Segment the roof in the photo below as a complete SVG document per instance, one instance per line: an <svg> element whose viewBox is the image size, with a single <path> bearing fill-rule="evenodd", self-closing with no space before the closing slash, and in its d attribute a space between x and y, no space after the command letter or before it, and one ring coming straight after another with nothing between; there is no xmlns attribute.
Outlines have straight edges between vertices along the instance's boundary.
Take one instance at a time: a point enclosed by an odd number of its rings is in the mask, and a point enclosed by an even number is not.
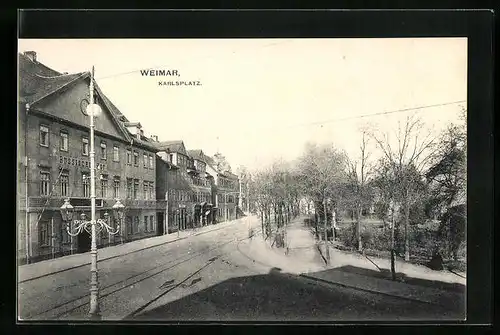
<svg viewBox="0 0 500 335"><path fill-rule="evenodd" d="M138 139L136 134L131 132L127 129L126 131L136 144L137 143L144 145L154 151L157 151L158 149L155 142L149 138L143 135L142 134L140 139Z"/></svg>
<svg viewBox="0 0 500 335"><path fill-rule="evenodd" d="M45 66L40 63L31 61L29 58L22 54L19 54L19 96L20 102L32 104L55 92L56 92L85 75L85 72L83 72L72 74L62 74Z"/></svg>
<svg viewBox="0 0 500 335"><path fill-rule="evenodd" d="M174 141L166 141L154 143L158 150L166 151L168 150L172 152L179 152L183 154L187 154L184 148L184 144L182 140L178 140Z"/></svg>
<svg viewBox="0 0 500 335"><path fill-rule="evenodd" d="M20 102L25 103L33 104L53 94L70 85L80 79L90 78L90 72L83 72L72 74L63 74L51 69L40 63L31 61L27 56L19 53L19 96ZM152 140L144 136L139 139L131 134L126 128L124 123L130 122L103 92L94 80L94 87L107 109L110 113L113 121L121 131L127 140L133 138L135 142L156 152L157 149Z"/></svg>
<svg viewBox="0 0 500 335"><path fill-rule="evenodd" d="M204 160L205 162L215 168L216 168L216 164L212 157L208 156L204 154L203 153Z"/></svg>
<svg viewBox="0 0 500 335"><path fill-rule="evenodd" d="M193 150L187 150L188 155L192 158L202 161L205 161L205 158L202 150L200 149L195 149Z"/></svg>
<svg viewBox="0 0 500 335"><path fill-rule="evenodd" d="M224 171L224 173L223 174L228 177L233 179L237 179L239 178L236 174L232 174L234 173L228 171Z"/></svg>
<svg viewBox="0 0 500 335"><path fill-rule="evenodd" d="M55 76L62 75L62 73L50 68L43 64L37 61L31 61L31 59L24 54L22 53L18 53L19 59L19 65L20 69L22 67L28 70L33 73L44 76Z"/></svg>
<svg viewBox="0 0 500 335"><path fill-rule="evenodd" d="M165 164L170 168L178 169L180 168L176 165L168 161L161 155L157 155L157 159L158 157L160 162L161 161L164 165Z"/></svg>

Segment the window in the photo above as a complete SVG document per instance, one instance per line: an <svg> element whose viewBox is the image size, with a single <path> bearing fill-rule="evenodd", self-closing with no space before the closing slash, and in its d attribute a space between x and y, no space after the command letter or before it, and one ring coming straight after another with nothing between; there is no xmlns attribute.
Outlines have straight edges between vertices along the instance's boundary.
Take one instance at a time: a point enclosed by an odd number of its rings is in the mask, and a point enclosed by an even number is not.
<svg viewBox="0 0 500 335"><path fill-rule="evenodd" d="M149 190L149 182L145 181L143 183L143 187L144 199L148 200Z"/></svg>
<svg viewBox="0 0 500 335"><path fill-rule="evenodd" d="M134 151L134 165L137 166L139 165L139 157L138 152Z"/></svg>
<svg viewBox="0 0 500 335"><path fill-rule="evenodd" d="M108 176L106 175L101 175L101 196L102 198L106 198L108 193Z"/></svg>
<svg viewBox="0 0 500 335"><path fill-rule="evenodd" d="M127 164L129 164L129 166L132 162L131 154L131 150L129 149L127 149Z"/></svg>
<svg viewBox="0 0 500 335"><path fill-rule="evenodd" d="M154 162L153 157L151 154L149 157L149 165L150 169L153 169L154 167Z"/></svg>
<svg viewBox="0 0 500 335"><path fill-rule="evenodd" d="M67 172L63 172L61 175L60 180L60 192L61 196L68 196L69 192L69 176Z"/></svg>
<svg viewBox="0 0 500 335"><path fill-rule="evenodd" d="M113 161L118 162L119 162L119 147L115 145L113 148Z"/></svg>
<svg viewBox="0 0 500 335"><path fill-rule="evenodd" d="M68 133L65 131L61 131L60 134L60 150L63 151L68 151Z"/></svg>
<svg viewBox="0 0 500 335"><path fill-rule="evenodd" d="M113 195L115 199L119 198L120 196L120 177L114 177L113 186Z"/></svg>
<svg viewBox="0 0 500 335"><path fill-rule="evenodd" d="M151 200L154 200L155 198L155 193L154 182L150 182L149 185L150 196L149 196Z"/></svg>
<svg viewBox="0 0 500 335"><path fill-rule="evenodd" d="M147 232L148 232L149 225L148 224L148 216L144 216L144 231Z"/></svg>
<svg viewBox="0 0 500 335"><path fill-rule="evenodd" d="M42 171L40 172L41 176L40 193L41 196L48 196L50 193L50 173L47 171Z"/></svg>
<svg viewBox="0 0 500 335"><path fill-rule="evenodd" d="M134 180L133 191L133 199L138 199L139 185L139 180L137 179Z"/></svg>
<svg viewBox="0 0 500 335"><path fill-rule="evenodd" d="M88 138L84 137L83 139L82 137L82 154L86 156L90 155L89 154L89 143Z"/></svg>
<svg viewBox="0 0 500 335"><path fill-rule="evenodd" d="M143 167L146 168L147 168L148 161L148 157L146 153L144 153L143 156Z"/></svg>
<svg viewBox="0 0 500 335"><path fill-rule="evenodd" d="M90 197L90 178L89 174L85 173L83 175L82 173L83 185L83 197Z"/></svg>
<svg viewBox="0 0 500 335"><path fill-rule="evenodd" d="M50 246L51 242L50 240L49 227L49 222L47 221L42 221L44 222L39 222L39 245L42 246Z"/></svg>
<svg viewBox="0 0 500 335"><path fill-rule="evenodd" d="M133 196L133 182L131 178L127 178L127 198L131 199Z"/></svg>
<svg viewBox="0 0 500 335"><path fill-rule="evenodd" d="M101 142L101 159L106 160L107 158L107 146L105 142Z"/></svg>
<svg viewBox="0 0 500 335"><path fill-rule="evenodd" d="M128 216L126 218L126 222L127 234L129 235L133 234L132 217Z"/></svg>
<svg viewBox="0 0 500 335"><path fill-rule="evenodd" d="M150 217L150 227L149 231L151 232L155 231L154 222L154 217L152 214Z"/></svg>
<svg viewBox="0 0 500 335"><path fill-rule="evenodd" d="M40 125L40 145L43 146L48 147L49 145L49 129L48 127L44 125Z"/></svg>
<svg viewBox="0 0 500 335"><path fill-rule="evenodd" d="M172 163L173 163L173 154L169 154L169 162Z"/></svg>
<svg viewBox="0 0 500 335"><path fill-rule="evenodd" d="M137 216L134 217L134 222L133 233L138 233L139 231L139 217Z"/></svg>

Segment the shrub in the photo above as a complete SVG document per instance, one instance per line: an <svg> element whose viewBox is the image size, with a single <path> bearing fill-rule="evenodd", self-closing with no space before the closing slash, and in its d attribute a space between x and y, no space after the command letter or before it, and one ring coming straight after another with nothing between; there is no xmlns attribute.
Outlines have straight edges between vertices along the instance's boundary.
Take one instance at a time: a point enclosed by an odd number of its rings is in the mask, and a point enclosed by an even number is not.
<svg viewBox="0 0 500 335"><path fill-rule="evenodd" d="M344 246L352 248L357 247L357 244L355 238L354 229L354 225L350 225L338 230L337 231L337 240L343 244Z"/></svg>
<svg viewBox="0 0 500 335"><path fill-rule="evenodd" d="M390 231L376 227L371 227L365 230L361 233L364 248L382 251L390 250Z"/></svg>

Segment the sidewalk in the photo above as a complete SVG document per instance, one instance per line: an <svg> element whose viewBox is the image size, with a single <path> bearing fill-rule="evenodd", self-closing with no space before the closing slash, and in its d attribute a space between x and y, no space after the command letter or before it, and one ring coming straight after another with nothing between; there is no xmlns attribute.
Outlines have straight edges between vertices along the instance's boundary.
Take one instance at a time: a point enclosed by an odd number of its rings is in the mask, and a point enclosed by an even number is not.
<svg viewBox="0 0 500 335"><path fill-rule="evenodd" d="M376 276L363 274L363 271L352 271L352 269L362 269L366 273L379 271L375 265L362 255L344 252L330 247L331 264L326 266L319 252L318 244L309 228L303 225L303 216L292 221L287 227L287 236L288 254L284 248L271 248L269 241L264 241L262 236L255 236L241 251L245 253L247 257L252 259L268 268L280 268L282 272L295 274L312 280L349 287L356 289L446 306L447 307L464 305L465 292L453 292L428 286L414 285L381 278ZM396 269L398 273L403 273L410 277L417 277L429 280L445 280L465 285L464 279L450 273L435 271L403 262L397 262ZM390 268L390 264L384 264L388 260L374 259L370 258L382 269Z"/></svg>
<svg viewBox="0 0 500 335"><path fill-rule="evenodd" d="M371 256L366 257L358 253L339 250L334 247L334 243L330 243L329 247L331 264L327 268L337 268L345 266L349 266L372 270L379 272L379 269L389 271L391 270L390 259L382 258ZM423 280L445 282L443 283L466 285L466 278L463 278L451 272L445 270L441 271L432 270L424 266L410 263L397 259L395 265L396 272L406 277ZM324 244L321 242L320 247L321 253L324 254Z"/></svg>
<svg viewBox="0 0 500 335"><path fill-rule="evenodd" d="M98 249L98 262L106 260L162 245L185 239L191 236L196 236L222 229L242 219L229 221L199 228L195 230L188 230L179 232L179 236L175 233L133 241L118 245ZM36 263L24 265L18 267L18 283L55 273L88 265L90 264L90 252L86 252L42 261Z"/></svg>

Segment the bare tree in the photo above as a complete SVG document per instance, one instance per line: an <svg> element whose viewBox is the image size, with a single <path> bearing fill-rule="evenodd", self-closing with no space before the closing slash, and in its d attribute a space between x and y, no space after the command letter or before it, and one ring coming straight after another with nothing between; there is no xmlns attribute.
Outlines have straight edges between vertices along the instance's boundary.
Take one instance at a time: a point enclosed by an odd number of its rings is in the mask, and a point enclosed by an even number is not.
<svg viewBox="0 0 500 335"><path fill-rule="evenodd" d="M396 133L397 146L393 148L388 133L371 133L370 135L375 141L377 145L382 152L386 162L394 175L392 182L394 183L395 201L401 205L404 212L405 260L409 262L410 256L409 233L409 219L410 209L411 205L422 198L416 185L421 181L414 179L414 173L410 173L409 170L414 170L417 174L421 176L431 160L433 151L435 150L436 139L431 133L425 131L424 125L420 119L413 116L408 116L403 126L399 121Z"/></svg>
<svg viewBox="0 0 500 335"><path fill-rule="evenodd" d="M227 160L225 156L218 152L219 153L214 154L213 159L215 160L216 166L218 172L231 172L231 167Z"/></svg>
<svg viewBox="0 0 500 335"><path fill-rule="evenodd" d="M331 145L318 146L314 144L307 144L304 152L297 162L298 170L301 172L299 177L309 197L316 200L315 203L321 203L324 217L324 227L325 249L327 262L330 263L330 255L328 245L328 209L327 204L328 200L334 198L336 192L338 192L340 185L346 180L346 165L347 159L344 153L336 149Z"/></svg>
<svg viewBox="0 0 500 335"><path fill-rule="evenodd" d="M363 249L361 232L362 216L362 210L372 203L373 193L369 184L371 177L372 167L369 163L369 158L370 154L367 147L368 141L367 130L362 130L362 139L360 147L360 154L359 161L349 159L348 164L348 171L349 183L347 186L347 196L353 210L354 210L356 221L356 225L354 229L358 244L358 250L361 251Z"/></svg>

